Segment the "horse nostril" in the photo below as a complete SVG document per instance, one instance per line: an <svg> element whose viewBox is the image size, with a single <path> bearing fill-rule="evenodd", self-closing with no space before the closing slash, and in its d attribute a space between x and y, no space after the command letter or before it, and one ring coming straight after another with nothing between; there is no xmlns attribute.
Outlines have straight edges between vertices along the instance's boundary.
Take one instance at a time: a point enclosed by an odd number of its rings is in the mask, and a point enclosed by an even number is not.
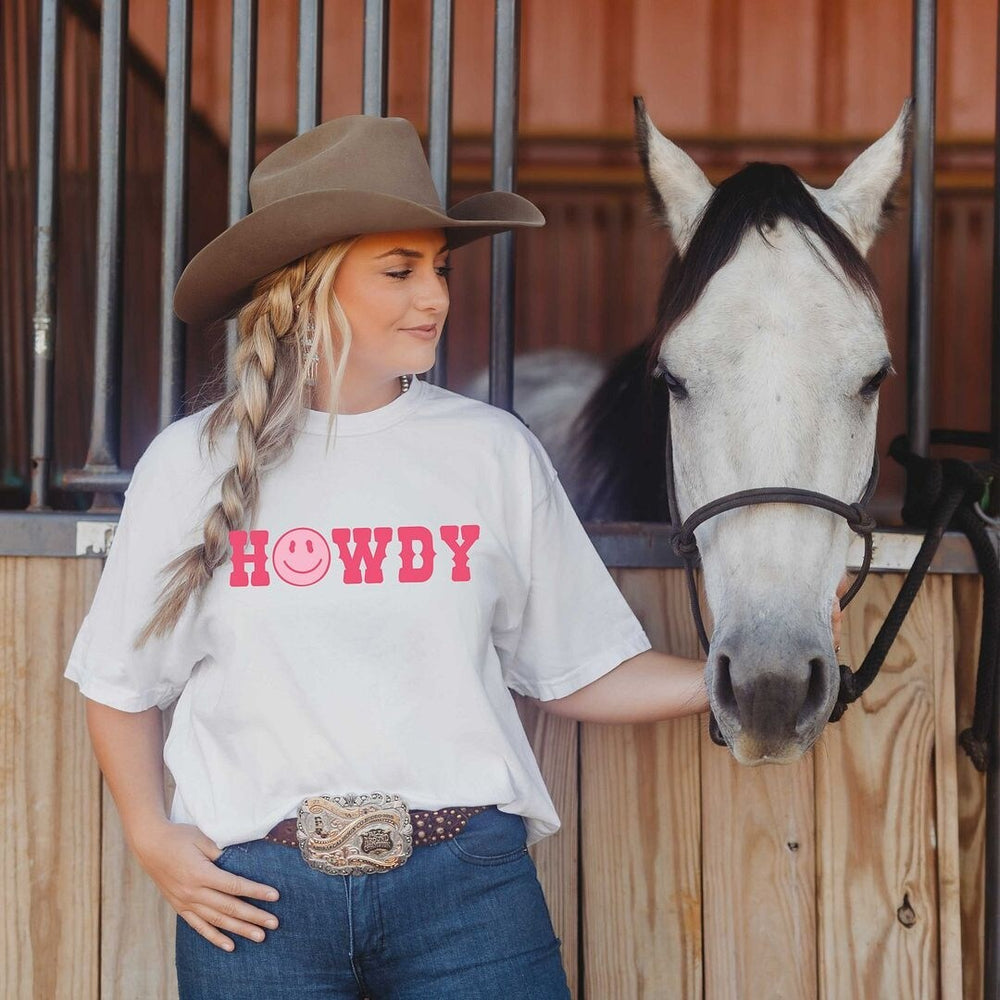
<svg viewBox="0 0 1000 1000"><path fill-rule="evenodd" d="M730 722L736 724L740 722L739 708L732 682L730 666L731 662L728 656L720 653L716 661L713 688L718 711L725 714Z"/></svg>
<svg viewBox="0 0 1000 1000"><path fill-rule="evenodd" d="M826 703L829 690L827 679L827 666L824 660L818 656L809 661L810 671L809 680L805 699L800 709L796 722L796 729L800 730L814 723L817 715Z"/></svg>

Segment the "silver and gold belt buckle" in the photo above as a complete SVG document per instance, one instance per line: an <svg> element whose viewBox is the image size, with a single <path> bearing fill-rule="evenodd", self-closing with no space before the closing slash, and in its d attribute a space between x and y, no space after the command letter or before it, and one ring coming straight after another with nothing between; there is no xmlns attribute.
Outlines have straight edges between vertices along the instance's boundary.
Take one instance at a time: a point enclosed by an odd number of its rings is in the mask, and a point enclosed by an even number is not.
<svg viewBox="0 0 1000 1000"><path fill-rule="evenodd" d="M331 875L347 875L368 874L391 870L405 863L412 853L412 827L407 805L398 795L380 792L336 796L318 796L305 798L299 807L297 821L297 840L302 857L310 867Z"/></svg>

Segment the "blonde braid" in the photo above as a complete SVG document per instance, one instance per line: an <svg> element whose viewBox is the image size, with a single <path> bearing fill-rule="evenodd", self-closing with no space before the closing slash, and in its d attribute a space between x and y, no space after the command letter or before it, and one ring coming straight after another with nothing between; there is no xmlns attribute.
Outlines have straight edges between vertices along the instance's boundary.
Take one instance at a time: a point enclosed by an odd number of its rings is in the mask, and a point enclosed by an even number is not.
<svg viewBox="0 0 1000 1000"><path fill-rule="evenodd" d="M220 501L210 510L204 525L202 542L185 550L163 568L169 578L160 593L154 613L134 641L135 649L141 648L152 636L167 636L179 620L192 596L200 597L216 569L230 557L229 531L251 528L258 512L261 476L291 453L305 405L306 340L312 326L322 346L321 356L336 359L331 380L331 430L351 339L348 322L332 290L338 267L354 241L349 239L316 251L258 281L251 300L238 311L237 322L240 339L234 357L235 386L206 420L203 431L210 453L215 451L226 428L236 425L236 463L222 476Z"/></svg>

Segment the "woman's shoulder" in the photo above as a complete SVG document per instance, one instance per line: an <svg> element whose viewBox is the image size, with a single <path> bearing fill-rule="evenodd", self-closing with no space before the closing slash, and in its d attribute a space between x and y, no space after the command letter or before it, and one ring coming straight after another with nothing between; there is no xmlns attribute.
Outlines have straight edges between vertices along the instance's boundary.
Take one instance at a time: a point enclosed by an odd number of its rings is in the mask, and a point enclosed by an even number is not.
<svg viewBox="0 0 1000 1000"><path fill-rule="evenodd" d="M214 476L212 451L206 438L205 425L220 404L215 403L174 421L158 432L147 446L133 470L133 478L156 479L167 477L175 482L203 476Z"/></svg>
<svg viewBox="0 0 1000 1000"><path fill-rule="evenodd" d="M543 482L549 482L555 477L555 470L544 447L535 434L518 415L501 408L428 383L425 387L427 405L424 411L429 418L446 421L446 432L453 442L455 434L465 434L471 447L481 454L489 452L495 453L505 466L525 464L531 468L532 475L540 475Z"/></svg>
<svg viewBox="0 0 1000 1000"><path fill-rule="evenodd" d="M452 419L458 421L465 421L478 432L490 432L527 441L536 441L534 435L523 421L515 414L493 405L426 382L424 389L428 403L426 410L428 416Z"/></svg>

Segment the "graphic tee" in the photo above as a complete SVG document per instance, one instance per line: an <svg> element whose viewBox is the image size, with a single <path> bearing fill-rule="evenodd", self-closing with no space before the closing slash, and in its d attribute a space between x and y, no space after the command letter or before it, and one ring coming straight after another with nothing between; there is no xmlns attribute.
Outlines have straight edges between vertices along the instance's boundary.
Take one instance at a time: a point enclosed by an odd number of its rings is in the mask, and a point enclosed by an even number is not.
<svg viewBox="0 0 1000 1000"><path fill-rule="evenodd" d="M529 844L558 829L559 822L508 689L539 699L559 699L594 680L651 645L591 544L539 442L513 415L415 379L410 390L376 411L337 417L334 439L327 448L327 413L308 410L292 451L262 476L259 512L249 530L230 534L232 553L170 633L135 651L132 641L151 615L169 560L201 540L205 518L221 496L221 477L234 465L235 433L229 428L211 454L200 434L210 408L175 422L157 436L137 463L97 592L72 649L66 674L89 699L132 713L176 703L163 757L177 784L169 817L197 826L220 846L260 838L308 795L376 791L398 792L413 810L489 803L526 818Z"/></svg>

